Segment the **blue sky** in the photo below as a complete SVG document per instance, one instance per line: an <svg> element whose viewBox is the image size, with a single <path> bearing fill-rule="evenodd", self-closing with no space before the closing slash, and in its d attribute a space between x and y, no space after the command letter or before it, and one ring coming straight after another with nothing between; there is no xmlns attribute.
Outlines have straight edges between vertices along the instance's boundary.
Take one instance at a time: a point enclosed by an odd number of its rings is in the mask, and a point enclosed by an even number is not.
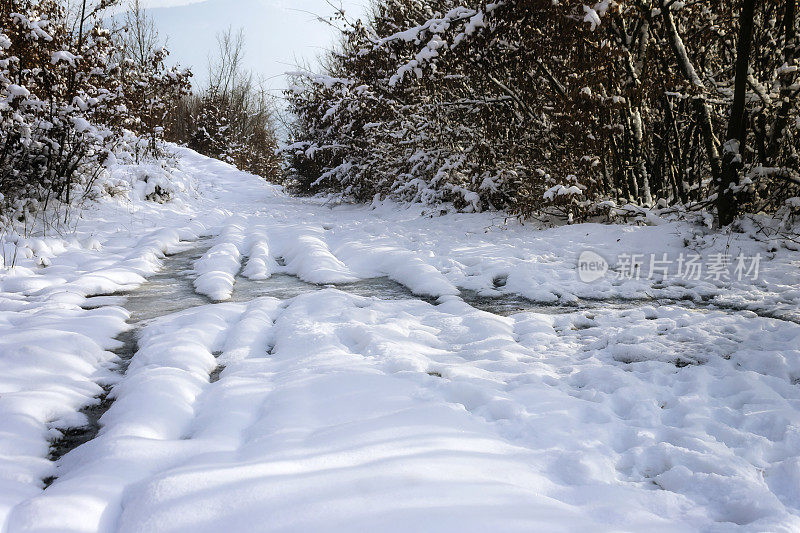
<svg viewBox="0 0 800 533"><path fill-rule="evenodd" d="M216 47L215 35L231 26L235 30L241 27L244 31L247 44L246 55L246 66L255 73L264 77L271 88L279 90L285 87L284 71L295 70L297 62L314 64L319 54L334 41L335 33L331 28L315 19L314 14L329 16L335 10L324 0L208 0L197 2L182 0L145 0L145 5L150 8L162 38L166 38L174 61L193 67L196 82L202 84L206 78L208 53ZM351 19L361 16L366 0L340 0Z"/></svg>

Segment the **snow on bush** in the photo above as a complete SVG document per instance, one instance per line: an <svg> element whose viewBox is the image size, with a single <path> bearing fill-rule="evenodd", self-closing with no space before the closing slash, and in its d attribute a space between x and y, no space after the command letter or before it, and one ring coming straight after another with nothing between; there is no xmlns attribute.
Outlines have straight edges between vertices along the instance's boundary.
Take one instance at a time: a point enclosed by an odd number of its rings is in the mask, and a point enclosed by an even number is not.
<svg viewBox="0 0 800 533"><path fill-rule="evenodd" d="M123 127L128 126L147 138L133 146L138 161L141 146L147 147L157 156L159 136L166 100L182 92L190 73L164 67L164 51L146 57L143 64L132 66L120 57L118 37L103 26L103 12L108 2L91 7L77 29L70 27L64 3L58 0L10 0L10 13L4 5L0 18L0 177L0 227L19 222L24 225L41 213L63 212L62 222L88 198L103 188L97 181L105 179L119 152L131 148L131 142ZM152 171L144 181L150 188L142 192L155 200L165 200L173 191L167 180ZM62 217L52 216L52 224Z"/></svg>
<svg viewBox="0 0 800 533"><path fill-rule="evenodd" d="M378 0L368 20L344 24L340 47L328 55L322 74L296 73L288 97L297 120L286 153L289 166L287 180L301 192L337 192L366 203L377 197L433 204L448 202L465 211L507 209L523 216L544 213L579 219L608 214L608 202L650 208L699 211L714 203L721 212L777 212L800 187L798 56L794 43L800 30L793 3L755 3L753 55L747 80L746 138L731 144L725 137L734 101L736 50L730 39L738 35L739 13L724 2L664 2L661 9L642 2L560 0L478 2L467 0ZM731 179L732 200L719 193L724 157L736 145L735 168ZM582 191L559 196L559 184Z"/></svg>

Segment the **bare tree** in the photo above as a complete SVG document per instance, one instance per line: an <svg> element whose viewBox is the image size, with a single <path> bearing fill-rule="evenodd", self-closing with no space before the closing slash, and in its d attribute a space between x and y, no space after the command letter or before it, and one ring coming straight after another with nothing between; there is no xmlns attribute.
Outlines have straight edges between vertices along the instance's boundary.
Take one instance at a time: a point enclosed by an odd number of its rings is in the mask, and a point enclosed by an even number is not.
<svg viewBox="0 0 800 533"><path fill-rule="evenodd" d="M146 68L154 55L163 47L153 19L142 6L139 0L129 0L124 20L124 30L121 53L123 60L131 60L138 68Z"/></svg>
<svg viewBox="0 0 800 533"><path fill-rule="evenodd" d="M214 56L209 57L208 63L209 85L210 90L215 92L223 97L228 97L237 85L248 83L246 79L250 75L244 69L245 39L243 29L238 29L235 33L230 26L226 31L217 34L217 50Z"/></svg>
<svg viewBox="0 0 800 533"><path fill-rule="evenodd" d="M231 28L217 35L217 50L208 59L208 84L199 94L186 97L172 112L168 119L170 139L184 144L205 155L226 161L242 169L269 179L277 179L279 175L280 160L276 153L277 139L273 108L273 99L260 81L256 80L244 66L245 40L242 30L235 31Z"/></svg>

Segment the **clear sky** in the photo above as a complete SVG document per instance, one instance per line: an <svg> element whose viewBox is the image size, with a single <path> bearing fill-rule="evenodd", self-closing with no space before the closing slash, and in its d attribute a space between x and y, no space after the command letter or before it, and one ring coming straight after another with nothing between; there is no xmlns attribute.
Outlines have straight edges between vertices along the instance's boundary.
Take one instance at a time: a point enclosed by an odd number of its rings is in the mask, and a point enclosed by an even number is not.
<svg viewBox="0 0 800 533"><path fill-rule="evenodd" d="M314 14L327 17L334 13L334 8L325 0L206 0L202 1L182 0L143 0L157 24L161 37L166 38L174 62L193 67L196 83L201 85L207 78L207 57L216 45L216 34L230 27L244 30L246 42L245 65L253 72L266 78L270 87L276 90L285 88L284 72L295 70L298 62L314 64L319 54L334 41L335 31L315 18ZM342 4L349 18L359 18L368 0L333 0L335 5Z"/></svg>

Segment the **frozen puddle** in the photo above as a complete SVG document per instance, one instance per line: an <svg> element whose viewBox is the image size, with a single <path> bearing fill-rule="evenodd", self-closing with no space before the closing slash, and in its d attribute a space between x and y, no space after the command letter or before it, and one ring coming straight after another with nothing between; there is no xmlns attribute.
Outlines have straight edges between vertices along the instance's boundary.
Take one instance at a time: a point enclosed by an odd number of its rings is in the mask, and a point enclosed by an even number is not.
<svg viewBox="0 0 800 533"><path fill-rule="evenodd" d="M363 280L351 283L334 285L320 285L304 282L295 276L287 274L273 274L269 279L256 281L240 276L236 278L232 299L235 302L246 302L259 297L268 296L284 300L293 298L300 295L329 288L334 288L350 294L367 297L373 297L384 300L423 299L427 301L434 301L413 294L408 288L386 277Z"/></svg>
<svg viewBox="0 0 800 533"><path fill-rule="evenodd" d="M193 282L196 277L194 265L208 250L210 246L203 246L201 242L188 243L185 250L169 255L164 259L162 271L148 278L147 283L132 291L109 296L98 296L87 299L83 307L88 309L111 305L123 306L130 314L130 329L118 337L121 346L113 350L120 360L116 370L121 375L125 374L138 349L138 337L142 327L152 320L197 307L214 303L207 297L197 293ZM402 285L388 278L377 278L339 285L318 285L302 281L296 276L278 273L265 280L254 281L237 275L231 302L244 303L263 297L271 297L284 300L330 288L335 288L351 294L385 300L418 299L413 293ZM52 442L49 459L56 462L71 451L95 438L102 427L101 418L113 406L114 400L110 395L113 386L105 385L103 393L96 402L80 410L88 422L85 426L61 430L61 437ZM210 382L216 383L225 367L219 364L210 374ZM56 478L52 477L45 480L45 485L49 486Z"/></svg>
<svg viewBox="0 0 800 533"><path fill-rule="evenodd" d="M195 292L192 282L194 275L193 264L207 249L199 243L192 243L192 247L169 256L164 261L164 267L160 272L148 279L147 283L136 290L122 295L126 300L124 306L131 314L131 322L135 324L194 307L211 303L208 298Z"/></svg>
<svg viewBox="0 0 800 533"><path fill-rule="evenodd" d="M134 291L108 296L88 297L83 307L89 309L112 305L124 307L130 314L129 323L132 327L117 338L121 345L112 351L120 358L115 371L124 376L138 346L138 335L142 325L148 321L163 316L210 303L207 298L195 292L192 283L193 273L192 266L205 250L196 243L187 243L188 249L167 256L164 260L162 270L149 278L146 283ZM87 424L80 427L61 430L61 437L52 442L49 457L50 461L57 461L71 451L95 438L99 432L102 425L100 419L110 408L115 400L109 396L114 385L103 385L104 393L92 404L81 409L81 413L86 416ZM52 477L44 480L46 487L50 485L56 478Z"/></svg>
<svg viewBox="0 0 800 533"><path fill-rule="evenodd" d="M200 242L186 243L186 249L165 257L161 271L150 277L146 283L131 292L87 298L83 308L89 309L112 305L124 307L130 314L130 329L116 339L122 344L113 351L120 359L115 371L124 376L138 349L138 336L143 326L155 319L213 303L211 299L197 292L193 282L197 274L193 266L211 247ZM331 287L353 295L388 301L417 299L433 304L435 299L416 296L406 287L386 277L376 278L338 285L319 285L306 282L293 275L277 273L264 280L255 281L242 276L236 276L231 302L244 303L264 297L286 300ZM95 402L80 410L88 422L85 426L61 430L61 437L51 443L50 460L57 461L71 451L95 438L101 429L101 419L115 402L111 395L113 385L103 385L104 392ZM523 311L558 313L573 312L574 308L538 305L519 297L486 298L468 291L462 294L466 302L479 309L504 316ZM219 364L209 375L211 383L216 383L225 367ZM49 486L57 477L45 479L45 485Z"/></svg>
<svg viewBox="0 0 800 533"><path fill-rule="evenodd" d="M629 310L652 306L660 307L666 306L701 312L710 312L717 311L733 315L738 314L800 324L800 315L788 311L731 305L686 299L659 298L655 299L634 299L616 298L596 299L580 298L572 303L553 302L555 303L537 302L515 294L483 295L476 291L461 289L461 297L465 302L478 309L502 316L509 316L519 313L566 314L591 310Z"/></svg>

